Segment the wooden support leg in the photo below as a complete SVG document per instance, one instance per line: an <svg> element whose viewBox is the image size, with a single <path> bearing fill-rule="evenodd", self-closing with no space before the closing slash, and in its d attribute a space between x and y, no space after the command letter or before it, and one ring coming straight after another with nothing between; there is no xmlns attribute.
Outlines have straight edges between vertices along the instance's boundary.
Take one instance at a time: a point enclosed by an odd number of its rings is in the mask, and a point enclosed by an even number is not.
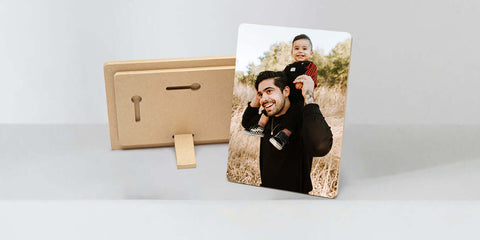
<svg viewBox="0 0 480 240"><path fill-rule="evenodd" d="M174 135L175 147L176 156L177 162L177 169L194 168L196 168L196 163L194 150L193 135L191 134L181 134L177 135Z"/></svg>

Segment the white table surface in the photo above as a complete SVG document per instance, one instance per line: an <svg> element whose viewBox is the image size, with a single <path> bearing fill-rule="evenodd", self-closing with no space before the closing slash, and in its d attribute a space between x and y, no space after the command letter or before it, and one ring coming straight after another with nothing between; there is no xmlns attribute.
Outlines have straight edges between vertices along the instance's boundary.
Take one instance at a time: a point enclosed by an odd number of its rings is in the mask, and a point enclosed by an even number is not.
<svg viewBox="0 0 480 240"><path fill-rule="evenodd" d="M454 238L479 239L477 227L480 222L480 155L479 141L480 126L392 126L358 125L346 126L340 178L340 190L336 199L328 199L277 190L255 187L227 182L226 175L228 144L221 144L196 146L197 169L176 170L174 148L163 148L128 150L110 150L108 125L0 125L0 239L153 239L228 238L232 239L301 238L331 238L349 239L358 237L382 239L406 239Z"/></svg>

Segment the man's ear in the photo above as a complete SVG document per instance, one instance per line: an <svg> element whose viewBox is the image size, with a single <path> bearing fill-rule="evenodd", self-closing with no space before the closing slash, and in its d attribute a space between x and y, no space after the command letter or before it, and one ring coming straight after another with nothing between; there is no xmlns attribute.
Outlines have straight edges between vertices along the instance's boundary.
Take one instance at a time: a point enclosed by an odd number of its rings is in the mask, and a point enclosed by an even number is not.
<svg viewBox="0 0 480 240"><path fill-rule="evenodd" d="M284 96L287 97L289 96L290 92L290 88L287 86L286 86L283 91Z"/></svg>

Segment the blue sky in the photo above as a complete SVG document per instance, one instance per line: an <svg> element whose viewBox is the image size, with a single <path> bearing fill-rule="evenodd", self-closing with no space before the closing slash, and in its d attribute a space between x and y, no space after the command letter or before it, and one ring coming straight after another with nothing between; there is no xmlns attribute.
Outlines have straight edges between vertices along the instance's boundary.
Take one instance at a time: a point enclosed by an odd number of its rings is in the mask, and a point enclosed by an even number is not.
<svg viewBox="0 0 480 240"><path fill-rule="evenodd" d="M291 42L295 36L303 33L308 35L312 41L314 49L323 49L324 53L327 54L339 43L351 38L350 34L345 32L341 32L311 29L299 28L283 27L263 25L247 24L242 24L239 28L237 45L236 62L236 71L245 71L249 62L253 62L257 66L260 62L258 58L263 55L263 53L269 50L270 45L277 42Z"/></svg>

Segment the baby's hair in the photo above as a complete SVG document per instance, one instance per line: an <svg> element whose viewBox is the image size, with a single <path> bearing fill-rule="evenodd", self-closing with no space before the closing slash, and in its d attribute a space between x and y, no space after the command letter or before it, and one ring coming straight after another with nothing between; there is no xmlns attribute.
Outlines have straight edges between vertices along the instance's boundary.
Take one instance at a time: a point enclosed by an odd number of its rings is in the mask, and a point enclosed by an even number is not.
<svg viewBox="0 0 480 240"><path fill-rule="evenodd" d="M313 49L313 45L311 39L305 34L301 34L296 36L295 37L292 42L292 46L294 42L298 40L305 39L307 39L310 43L312 49Z"/></svg>

